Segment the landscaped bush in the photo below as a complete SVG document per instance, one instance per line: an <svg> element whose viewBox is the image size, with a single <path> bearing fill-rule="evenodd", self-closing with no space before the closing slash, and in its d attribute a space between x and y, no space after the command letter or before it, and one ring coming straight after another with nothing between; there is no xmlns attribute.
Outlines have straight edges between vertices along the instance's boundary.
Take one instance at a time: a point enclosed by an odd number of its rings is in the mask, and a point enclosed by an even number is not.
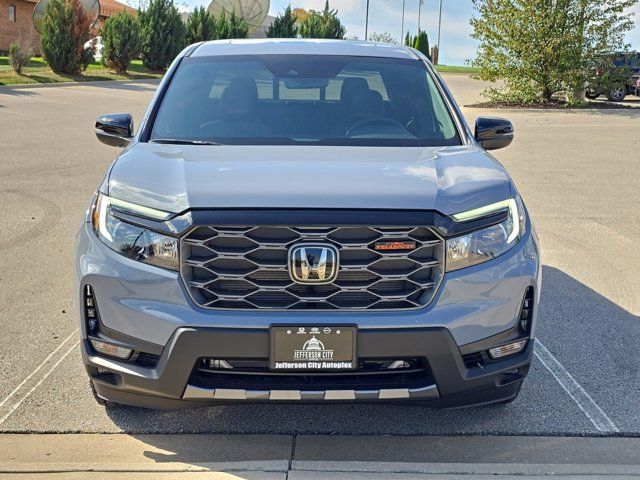
<svg viewBox="0 0 640 480"><path fill-rule="evenodd" d="M337 16L337 10L330 10L329 1L327 0L324 9L321 11L310 10L307 15L300 21L299 30L300 35L305 38L316 38L343 39L346 33L346 29Z"/></svg>
<svg viewBox="0 0 640 480"><path fill-rule="evenodd" d="M150 0L147 9L139 12L142 37L142 44L141 55L144 65L153 70L165 70L185 45L185 27L178 10L172 0Z"/></svg>
<svg viewBox="0 0 640 480"><path fill-rule="evenodd" d="M80 5L79 0L51 0L47 5L42 25L41 40L41 48L43 56L49 66L54 72L64 74L77 74L85 70L92 61L95 50L95 44L85 48L85 44L96 35L91 26L93 21Z"/></svg>
<svg viewBox="0 0 640 480"><path fill-rule="evenodd" d="M189 44L216 39L216 25L213 15L202 6L201 6L194 9L194 10L189 17L186 27L186 43Z"/></svg>
<svg viewBox="0 0 640 480"><path fill-rule="evenodd" d="M428 36L426 31L420 31L414 39L413 48L414 48L430 58L430 50Z"/></svg>
<svg viewBox="0 0 640 480"><path fill-rule="evenodd" d="M14 42L10 44L9 53L9 57L11 65L13 69L17 74L21 74L23 69L30 61L32 54L31 49L23 49L19 43Z"/></svg>
<svg viewBox="0 0 640 480"><path fill-rule="evenodd" d="M111 17L107 18L102 29L102 41L103 45L102 54L102 63L110 69L118 73L126 73L131 61L139 55L141 43L140 23L136 16L129 12L123 11Z"/></svg>
<svg viewBox="0 0 640 480"><path fill-rule="evenodd" d="M291 7L287 6L282 14L278 15L269 27L265 33L268 38L296 38L298 34L298 27L296 23L296 19L293 14Z"/></svg>
<svg viewBox="0 0 640 480"><path fill-rule="evenodd" d="M248 35L249 26L246 20L238 16L233 12L228 17L223 11L222 15L215 19L216 25L216 39L229 39L246 38Z"/></svg>

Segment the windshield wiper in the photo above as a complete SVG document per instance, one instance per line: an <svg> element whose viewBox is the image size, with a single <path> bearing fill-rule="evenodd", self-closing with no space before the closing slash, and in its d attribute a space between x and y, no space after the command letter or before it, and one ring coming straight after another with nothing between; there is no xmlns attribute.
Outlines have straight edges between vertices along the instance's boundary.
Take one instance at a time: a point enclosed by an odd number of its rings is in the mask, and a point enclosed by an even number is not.
<svg viewBox="0 0 640 480"><path fill-rule="evenodd" d="M153 139L149 141L150 143L167 144L171 144L194 145L212 145L216 146L225 145L220 143L212 141L202 140L173 139L169 138L161 138L159 139Z"/></svg>

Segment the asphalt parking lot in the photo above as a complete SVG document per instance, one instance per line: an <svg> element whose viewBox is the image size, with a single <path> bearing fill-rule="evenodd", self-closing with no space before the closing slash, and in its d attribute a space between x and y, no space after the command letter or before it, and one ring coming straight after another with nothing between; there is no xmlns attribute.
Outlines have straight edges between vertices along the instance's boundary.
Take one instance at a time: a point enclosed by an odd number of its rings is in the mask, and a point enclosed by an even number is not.
<svg viewBox="0 0 640 480"><path fill-rule="evenodd" d="M198 432L223 433L457 435L463 434L590 435L640 435L640 364L637 350L640 339L640 186L640 110L543 111L463 109L470 123L479 115L506 116L512 120L518 135L512 146L495 154L513 176L533 216L543 247L544 276L538 336L540 340L533 369L518 400L510 405L457 410L434 410L416 406L380 405L245 405L165 412L118 407L106 410L94 403L80 359L72 287L72 244L85 207L117 151L101 144L94 137L92 124L100 113L129 111L138 123L155 87L154 83L102 83L91 85L0 90L0 402L0 432ZM447 76L447 80L461 104L475 103L482 84L465 76Z"/></svg>

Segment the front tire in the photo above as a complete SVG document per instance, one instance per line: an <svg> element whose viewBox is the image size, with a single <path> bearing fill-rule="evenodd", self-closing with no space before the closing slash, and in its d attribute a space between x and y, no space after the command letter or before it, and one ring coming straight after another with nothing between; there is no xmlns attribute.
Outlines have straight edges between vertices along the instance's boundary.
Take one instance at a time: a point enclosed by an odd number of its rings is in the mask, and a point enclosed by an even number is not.
<svg viewBox="0 0 640 480"><path fill-rule="evenodd" d="M618 102L623 101L626 96L626 87L623 85L616 85L612 87L607 95L608 101Z"/></svg>
<svg viewBox="0 0 640 480"><path fill-rule="evenodd" d="M595 90L587 90L585 93L586 98L590 100L594 100L598 98L600 96L600 92L599 92Z"/></svg>

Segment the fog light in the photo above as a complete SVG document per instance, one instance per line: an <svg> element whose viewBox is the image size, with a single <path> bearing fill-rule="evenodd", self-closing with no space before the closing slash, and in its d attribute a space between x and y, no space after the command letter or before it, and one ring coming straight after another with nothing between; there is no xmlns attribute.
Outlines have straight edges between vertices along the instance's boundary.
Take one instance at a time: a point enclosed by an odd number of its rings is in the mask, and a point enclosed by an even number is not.
<svg viewBox="0 0 640 480"><path fill-rule="evenodd" d="M212 369L233 369L233 366L225 360L217 359L208 359L208 367Z"/></svg>
<svg viewBox="0 0 640 480"><path fill-rule="evenodd" d="M522 340L520 341L498 347L489 350L489 354L492 359L496 359L515 354L523 350L526 344L526 340Z"/></svg>
<svg viewBox="0 0 640 480"><path fill-rule="evenodd" d="M105 355L114 357L122 359L127 359L131 354L132 350L98 340L94 339L90 339L91 343L94 349L100 353Z"/></svg>

